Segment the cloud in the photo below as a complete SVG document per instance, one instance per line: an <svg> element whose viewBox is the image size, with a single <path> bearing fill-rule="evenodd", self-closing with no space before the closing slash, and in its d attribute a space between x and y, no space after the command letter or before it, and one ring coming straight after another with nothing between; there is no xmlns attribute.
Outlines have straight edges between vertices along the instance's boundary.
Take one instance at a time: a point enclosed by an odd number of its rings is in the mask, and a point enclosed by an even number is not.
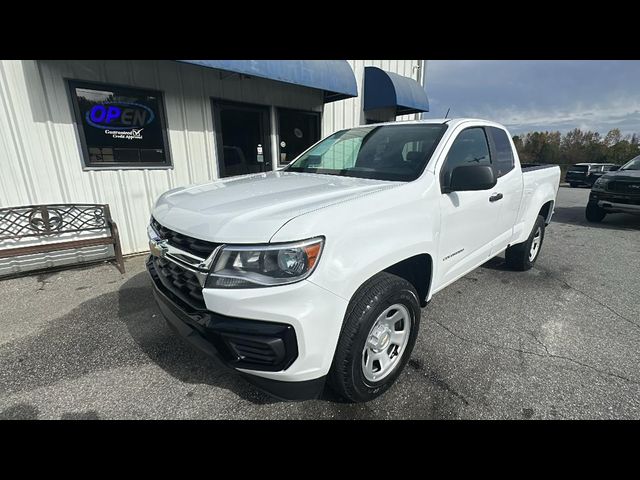
<svg viewBox="0 0 640 480"><path fill-rule="evenodd" d="M563 132L576 128L588 128L604 134L612 128L619 128L626 134L640 131L640 90L637 86L637 80L640 76L640 61L444 61L434 60L427 62L427 92L430 99L431 111L424 117L429 118L443 117L450 107L449 117L475 117L491 119L504 124L514 133L536 130L559 130Z"/></svg>

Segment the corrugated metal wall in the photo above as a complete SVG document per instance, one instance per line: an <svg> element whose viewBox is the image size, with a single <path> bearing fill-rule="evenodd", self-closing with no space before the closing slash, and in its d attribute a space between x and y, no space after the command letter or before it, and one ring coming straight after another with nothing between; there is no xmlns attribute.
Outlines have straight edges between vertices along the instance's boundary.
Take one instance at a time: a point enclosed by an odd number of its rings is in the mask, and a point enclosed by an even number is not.
<svg viewBox="0 0 640 480"><path fill-rule="evenodd" d="M359 96L357 97L336 102L325 105L322 124L322 135L325 136L337 130L343 129L366 123L363 111L362 112L364 70L365 66L373 66L411 78L415 80L419 79L419 69L423 60L347 60L354 71L358 87ZM413 114L396 117L398 121L418 119L420 115Z"/></svg>
<svg viewBox="0 0 640 480"><path fill-rule="evenodd" d="M174 61L22 61L0 60L0 207L44 203L108 203L119 227L124 254L147 250L146 228L152 204L161 193L177 186L208 181L218 178L215 138L210 99L214 98L308 110L322 111L322 91L255 78L248 79ZM81 147L65 79L85 80L155 89L163 92L167 115L169 144L173 165L171 169L103 170L83 171ZM322 134L326 135L336 130L364 123L362 112L362 83L365 65L372 65L416 79L419 60L349 61L357 77L359 97L329 104L324 107ZM0 261L0 275L45 266L51 266L105 256L105 248L88 249ZM397 119L413 119L414 114Z"/></svg>

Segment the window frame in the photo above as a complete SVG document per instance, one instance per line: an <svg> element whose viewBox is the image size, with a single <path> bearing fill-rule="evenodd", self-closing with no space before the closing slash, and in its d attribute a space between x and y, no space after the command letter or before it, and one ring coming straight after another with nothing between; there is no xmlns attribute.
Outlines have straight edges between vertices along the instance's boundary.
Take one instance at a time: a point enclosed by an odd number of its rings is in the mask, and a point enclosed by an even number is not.
<svg viewBox="0 0 640 480"><path fill-rule="evenodd" d="M448 185L445 185L443 177L445 172L448 158L447 158L453 146L460 136L462 134L466 131L472 129L481 129L484 134L487 145L487 149L489 153L489 160L491 168L495 171L494 167L493 158L493 152L491 147L491 143L485 125L471 125L459 131L456 135L451 142L447 150L442 163L440 169L438 176L440 184L440 188L442 193L448 193L447 191Z"/></svg>
<svg viewBox="0 0 640 480"><path fill-rule="evenodd" d="M90 81L73 78L64 78L67 88L74 123L80 143L84 171L121 170L134 170L157 169L166 170L174 168L169 140L164 91L128 85L113 83ZM158 110L157 115L160 122L165 158L165 162L90 162L89 148L81 119L81 113L75 90L76 88L99 89L118 89L151 93L158 97Z"/></svg>

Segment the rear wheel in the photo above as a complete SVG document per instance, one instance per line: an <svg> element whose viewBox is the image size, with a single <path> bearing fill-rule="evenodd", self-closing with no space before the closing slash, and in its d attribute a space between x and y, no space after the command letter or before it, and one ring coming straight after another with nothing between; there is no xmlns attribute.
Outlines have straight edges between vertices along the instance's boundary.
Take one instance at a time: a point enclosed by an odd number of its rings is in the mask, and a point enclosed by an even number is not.
<svg viewBox="0 0 640 480"><path fill-rule="evenodd" d="M329 384L341 396L353 402L364 402L374 399L389 389L399 375L410 356L417 336L420 316L420 309L416 290L409 282L397 276L384 272L375 276L362 286L351 301L347 312L329 376Z"/></svg>
<svg viewBox="0 0 640 480"><path fill-rule="evenodd" d="M543 242L545 230L545 219L541 214L537 218L529 238L524 242L508 247L505 253L506 264L515 270L524 271L532 268L539 255Z"/></svg>
<svg viewBox="0 0 640 480"><path fill-rule="evenodd" d="M604 218L606 216L607 212L595 203L588 203L585 210L585 215L586 219L590 222L601 222Z"/></svg>

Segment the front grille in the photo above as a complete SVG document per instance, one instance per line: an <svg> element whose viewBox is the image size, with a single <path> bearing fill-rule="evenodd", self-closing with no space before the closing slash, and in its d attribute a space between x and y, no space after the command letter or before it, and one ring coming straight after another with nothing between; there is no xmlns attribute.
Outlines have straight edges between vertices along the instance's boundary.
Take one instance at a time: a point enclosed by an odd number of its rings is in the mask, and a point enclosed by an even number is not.
<svg viewBox="0 0 640 480"><path fill-rule="evenodd" d="M634 194L640 194L640 183L638 182L610 181L607 185L607 190L612 192Z"/></svg>
<svg viewBox="0 0 640 480"><path fill-rule="evenodd" d="M152 259L156 272L163 287L176 297L182 303L189 307L190 310L205 310L206 308L202 292L202 288L195 274L177 264L162 258L154 257Z"/></svg>
<svg viewBox="0 0 640 480"><path fill-rule="evenodd" d="M206 258L220 245L216 243L198 239L176 232L162 225L153 217L151 221L152 226L158 234L163 240L167 240L170 245L185 251L201 258Z"/></svg>

